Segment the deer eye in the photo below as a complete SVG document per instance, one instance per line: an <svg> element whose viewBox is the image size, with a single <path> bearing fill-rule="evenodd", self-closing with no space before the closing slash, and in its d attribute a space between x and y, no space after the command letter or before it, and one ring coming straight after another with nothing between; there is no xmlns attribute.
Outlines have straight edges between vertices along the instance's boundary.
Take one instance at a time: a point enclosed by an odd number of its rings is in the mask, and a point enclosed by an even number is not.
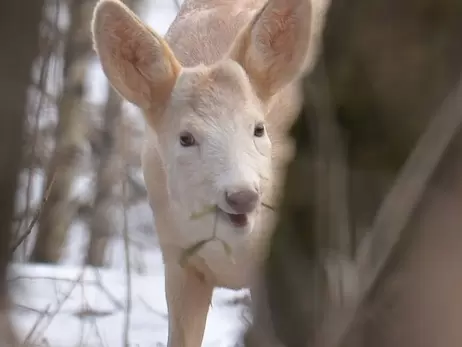
<svg viewBox="0 0 462 347"><path fill-rule="evenodd" d="M265 128L263 124L261 123L260 123L256 125L254 129L254 136L258 137L262 137L265 133Z"/></svg>
<svg viewBox="0 0 462 347"><path fill-rule="evenodd" d="M183 147L187 147L194 146L196 143L196 141L192 134L188 132L185 132L181 133L179 138L180 142L180 143Z"/></svg>

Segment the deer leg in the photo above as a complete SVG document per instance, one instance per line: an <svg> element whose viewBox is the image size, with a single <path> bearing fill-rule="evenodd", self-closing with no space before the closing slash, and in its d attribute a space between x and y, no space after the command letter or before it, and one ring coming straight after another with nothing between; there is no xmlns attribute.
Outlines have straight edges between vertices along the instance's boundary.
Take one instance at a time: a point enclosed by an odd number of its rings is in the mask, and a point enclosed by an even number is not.
<svg viewBox="0 0 462 347"><path fill-rule="evenodd" d="M165 263L165 281L166 295L169 319L168 338L168 347L200 347L202 343L209 306L213 291L213 285L207 282L196 272L190 268L182 268L178 263Z"/></svg>

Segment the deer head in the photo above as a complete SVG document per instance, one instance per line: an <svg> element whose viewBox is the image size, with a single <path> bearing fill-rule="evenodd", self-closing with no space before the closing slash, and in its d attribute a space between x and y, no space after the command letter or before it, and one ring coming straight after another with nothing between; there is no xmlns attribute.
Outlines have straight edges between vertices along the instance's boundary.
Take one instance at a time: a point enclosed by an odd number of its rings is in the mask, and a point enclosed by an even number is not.
<svg viewBox="0 0 462 347"><path fill-rule="evenodd" d="M183 67L177 59L166 41L144 24L138 17L118 0L103 0L96 6L92 28L95 48L101 61L104 72L112 85L124 98L140 107L156 141L166 174L167 186L171 204L177 207L179 219L188 219L191 214L211 205L217 206L219 224L227 230L252 230L260 210L262 193L270 186L272 147L265 118L271 99L298 75L303 67L309 43L311 6L309 0L270 0L249 22L239 34L224 57L212 65L207 66Z"/></svg>

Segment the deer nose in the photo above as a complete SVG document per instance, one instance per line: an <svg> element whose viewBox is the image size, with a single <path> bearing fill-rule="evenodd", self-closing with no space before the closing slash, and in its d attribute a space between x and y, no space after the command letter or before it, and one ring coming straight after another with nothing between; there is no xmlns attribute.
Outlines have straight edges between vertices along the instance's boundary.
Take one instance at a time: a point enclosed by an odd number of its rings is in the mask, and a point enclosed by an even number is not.
<svg viewBox="0 0 462 347"><path fill-rule="evenodd" d="M255 190L244 189L246 190L240 190L232 193L226 192L225 197L227 203L236 213L243 214L251 212L256 208L259 196Z"/></svg>

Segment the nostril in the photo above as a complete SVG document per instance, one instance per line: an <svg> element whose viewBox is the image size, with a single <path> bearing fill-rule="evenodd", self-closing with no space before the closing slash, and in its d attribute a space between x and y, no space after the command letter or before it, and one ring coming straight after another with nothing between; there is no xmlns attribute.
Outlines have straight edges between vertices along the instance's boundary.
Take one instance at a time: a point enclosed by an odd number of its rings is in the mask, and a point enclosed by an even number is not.
<svg viewBox="0 0 462 347"><path fill-rule="evenodd" d="M258 201L258 197L259 197L257 192L252 190L243 190L232 193L226 193L225 196L227 204L234 210L238 213L246 213L250 212L254 210Z"/></svg>

